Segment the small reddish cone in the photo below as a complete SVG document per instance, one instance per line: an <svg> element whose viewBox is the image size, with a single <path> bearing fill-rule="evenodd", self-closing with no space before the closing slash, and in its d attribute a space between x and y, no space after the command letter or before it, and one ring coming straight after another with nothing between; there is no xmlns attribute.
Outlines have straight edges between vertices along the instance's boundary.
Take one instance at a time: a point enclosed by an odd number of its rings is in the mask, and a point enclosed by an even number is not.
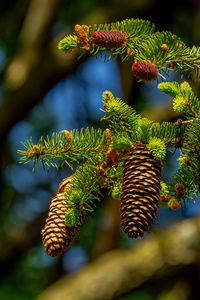
<svg viewBox="0 0 200 300"><path fill-rule="evenodd" d="M126 156L123 165L123 171L122 188L120 209L121 211L121 222L124 232L128 234L129 237L136 238L144 235L144 233L152 224L156 216L156 213L159 207L159 201L161 185L160 186L161 176L161 171L162 165L160 161L156 161L145 145L141 144L137 144L132 146Z"/></svg>
<svg viewBox="0 0 200 300"><path fill-rule="evenodd" d="M154 63L138 61L132 64L132 75L139 79L139 80L146 81L146 82L155 80L157 78L158 70L155 64Z"/></svg>
<svg viewBox="0 0 200 300"><path fill-rule="evenodd" d="M70 246L74 239L82 223L83 216L80 216L78 223L74 226L69 227L65 225L65 215L67 210L65 194L66 190L67 190L72 179L72 176L64 179L59 186L57 193L53 198L49 208L49 211L44 228L42 231L42 238L44 247L47 254L51 256L55 256L62 253Z"/></svg>
<svg viewBox="0 0 200 300"><path fill-rule="evenodd" d="M113 49L115 49L125 44L126 40L126 33L116 30L97 30L99 31L95 31L92 35L92 42L96 45L102 48Z"/></svg>

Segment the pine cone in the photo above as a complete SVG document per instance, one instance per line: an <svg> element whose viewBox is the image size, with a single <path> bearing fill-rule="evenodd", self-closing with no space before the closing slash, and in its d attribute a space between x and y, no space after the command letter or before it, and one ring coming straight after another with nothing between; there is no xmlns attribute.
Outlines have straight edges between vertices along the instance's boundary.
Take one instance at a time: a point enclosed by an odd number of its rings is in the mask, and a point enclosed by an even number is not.
<svg viewBox="0 0 200 300"><path fill-rule="evenodd" d="M72 179L72 176L71 176L64 178L60 183L58 187L57 193L64 193L67 189L68 186Z"/></svg>
<svg viewBox="0 0 200 300"><path fill-rule="evenodd" d="M151 226L156 216L156 213L159 207L159 203L161 174L162 163L154 159L154 158L145 145L141 144L137 144L132 146L126 156L123 166L123 178L122 183L121 204L120 208L121 212L121 222L124 232L127 233L129 237L136 238L143 235L150 225Z"/></svg>
<svg viewBox="0 0 200 300"><path fill-rule="evenodd" d="M72 176L63 180L59 186L58 191L54 198L53 198L49 208L49 211L44 228L42 231L42 238L44 247L47 254L51 256L55 256L62 253L70 246L74 239L82 223L83 216L80 216L78 223L74 226L69 227L65 225L65 216L67 209L66 202L65 193L71 181Z"/></svg>
<svg viewBox="0 0 200 300"><path fill-rule="evenodd" d="M95 31L92 35L92 39L93 43L100 47L110 49L115 49L125 44L126 38L126 34L123 32L116 30L97 30L99 31Z"/></svg>
<svg viewBox="0 0 200 300"><path fill-rule="evenodd" d="M146 81L146 82L155 80L157 78L158 70L155 64L153 63L141 61L139 61L132 64L132 75L139 79L140 80Z"/></svg>

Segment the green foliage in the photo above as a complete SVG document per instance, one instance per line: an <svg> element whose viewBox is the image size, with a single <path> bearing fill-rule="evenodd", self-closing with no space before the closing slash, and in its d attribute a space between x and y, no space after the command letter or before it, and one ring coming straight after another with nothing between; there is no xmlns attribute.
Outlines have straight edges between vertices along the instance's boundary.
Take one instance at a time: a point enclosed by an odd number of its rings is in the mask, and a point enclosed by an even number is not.
<svg viewBox="0 0 200 300"><path fill-rule="evenodd" d="M124 133L120 132L118 133L114 135L113 135L111 144L111 148L119 150L119 151L127 149L132 145L132 142L127 133Z"/></svg>
<svg viewBox="0 0 200 300"><path fill-rule="evenodd" d="M115 200L119 200L120 199L121 191L121 185L120 184L116 184L116 186L115 184L112 190L112 198Z"/></svg>
<svg viewBox="0 0 200 300"><path fill-rule="evenodd" d="M103 94L103 105L105 109L105 115L102 120L106 120L109 124L109 126L114 134L118 134L122 132L124 136L125 132L130 138L132 142L137 140L138 120L139 117L134 109L126 104L119 98L114 97L112 93L111 92L105 91Z"/></svg>
<svg viewBox="0 0 200 300"><path fill-rule="evenodd" d="M158 138L164 141L165 145L169 147L171 146L175 146L177 141L180 139L179 130L176 124L168 122L164 122L160 124L158 123L152 123L152 124L149 130L149 136L151 137Z"/></svg>
<svg viewBox="0 0 200 300"><path fill-rule="evenodd" d="M68 227L76 225L78 222L79 216L79 212L77 208L70 208L68 209L67 209L65 217L65 220L66 226L70 226Z"/></svg>
<svg viewBox="0 0 200 300"><path fill-rule="evenodd" d="M191 64L195 67L199 68L200 58L200 49L199 45L197 48L197 46L193 46L190 50L190 54L188 58L187 56L187 60L185 60L185 64L189 63L187 64L190 66Z"/></svg>
<svg viewBox="0 0 200 300"><path fill-rule="evenodd" d="M184 133L184 142L183 147L187 147L191 152L192 153L194 153L199 154L200 150L200 115L198 115L198 117L193 120L192 121L190 125L191 126L187 126Z"/></svg>
<svg viewBox="0 0 200 300"><path fill-rule="evenodd" d="M169 193L169 191L168 187L166 183L161 181L161 189L160 193L161 195L165 195Z"/></svg>
<svg viewBox="0 0 200 300"><path fill-rule="evenodd" d="M25 150L19 150L18 153L22 156L20 161L23 163L27 163L32 159L34 159L34 168L40 160L43 166L58 168L62 166L66 163L71 169L74 162L81 158L82 159L87 158L87 149L91 152L96 153L100 152L105 142L105 136L102 130L100 129L95 130L94 128L88 128L79 130L73 130L70 132L72 141L68 141L62 131L58 133L53 133L51 137L47 136L45 139L41 137L37 145L34 144L31 137L26 143L23 143Z"/></svg>
<svg viewBox="0 0 200 300"><path fill-rule="evenodd" d="M174 180L177 182L183 183L186 188L187 192L187 196L190 197L195 198L199 192L200 188L200 120L198 116L197 118L190 123L185 129L183 135L183 145L181 149L181 154L178 160L179 165L176 176L175 176Z"/></svg>
<svg viewBox="0 0 200 300"><path fill-rule="evenodd" d="M79 210L86 211L93 211L93 209L96 205L95 200L99 201L101 195L100 191L99 178L100 174L98 174L98 167L103 160L100 154L96 155L92 155L87 161L83 163L78 167L73 175L73 179L70 185L65 194L66 202L67 206L72 207L78 208Z"/></svg>
<svg viewBox="0 0 200 300"><path fill-rule="evenodd" d="M96 31L99 30L113 30L113 29L121 31L126 33L131 42L132 41L142 40L142 38L146 38L148 35L153 33L155 29L155 25L151 23L151 22L147 20L137 19L126 19L121 21L105 24L96 25L96 24L90 27L91 29L91 33Z"/></svg>
<svg viewBox="0 0 200 300"><path fill-rule="evenodd" d="M75 35L69 35L65 37L59 42L58 47L58 49L62 51L68 51L74 48L77 48L78 45L77 40L77 36Z"/></svg>
<svg viewBox="0 0 200 300"><path fill-rule="evenodd" d="M186 190L185 199L192 199L196 198L199 192L200 188L199 181L200 183L200 132L200 123L199 119L200 109L200 102L192 90L188 82L184 82L180 84L176 82L163 82L158 85L159 89L173 97L172 103L174 110L182 114L186 121L182 121L180 125L185 127L180 131L181 137L181 154L178 160L178 168L177 172L174 177L172 182L172 186L174 186L176 182L182 183Z"/></svg>
<svg viewBox="0 0 200 300"><path fill-rule="evenodd" d="M140 51L135 55L135 59L139 61L148 61L148 60L152 61L157 65L158 69L160 69L166 64L168 64L172 62L172 61L181 66L180 63L181 61L183 64L184 59L188 57L189 55L190 49L182 42L180 38L170 32L164 31L166 32L157 32L151 35L151 37L143 42L140 47ZM162 45L166 45L166 50L162 50Z"/></svg>
<svg viewBox="0 0 200 300"><path fill-rule="evenodd" d="M82 151L80 152L86 153L88 149L89 150L95 153L96 152L97 152L102 148L106 141L105 138L105 136L102 130L100 129L95 130L94 128L88 129L90 128L85 128L87 129L81 129L80 131L76 130L74 130L71 132L72 136L71 150L73 153Z"/></svg>
<svg viewBox="0 0 200 300"><path fill-rule="evenodd" d="M173 179L174 183L178 182L183 184L186 190L185 197L182 197L186 200L194 200L198 195L200 189L199 185L200 175L200 164L199 155L195 155L191 156L193 157L186 155L184 150L182 154L178 159L179 165L177 172Z"/></svg>
<svg viewBox="0 0 200 300"><path fill-rule="evenodd" d="M100 200L101 196L101 187L107 187L114 199L119 199L121 190L122 169L124 154L126 150L137 142L147 144L153 156L158 160L164 160L167 147L174 148L182 141L181 150L181 155L179 159L179 168L173 178L171 185L171 192L176 182L183 183L186 189L186 193L191 197L192 193L195 197L199 191L199 183L200 165L199 161L200 145L200 124L199 117L190 119L190 114L187 113L188 121L182 121L183 130L176 123L164 122L160 124L136 114L135 110L126 104L119 98L114 97L111 92L105 91L102 96L105 115L102 119L106 122L109 129L103 131L99 129L89 128L67 132L65 130L59 133L55 133L50 137L40 139L37 145L33 143L31 138L25 145L26 150L20 150L19 153L23 155L21 161L25 163L33 159L37 162L41 160L44 165L57 167L65 163L72 168L74 159L79 165L74 174L72 182L66 192L66 204L69 208L66 218L66 223L71 226L75 224L78 220L79 211L93 211L95 204L95 200ZM180 96L187 97L189 102L191 98L192 108L196 113L199 111L199 103L190 86L185 82L179 85L177 82L159 84L158 88L175 97Z"/></svg>
<svg viewBox="0 0 200 300"><path fill-rule="evenodd" d="M153 137L155 138L151 138L149 142L148 146L152 154L155 158L155 159L159 160L163 160L165 157L166 153L166 149L164 141L160 139Z"/></svg>
<svg viewBox="0 0 200 300"><path fill-rule="evenodd" d="M158 85L158 89L159 89L173 97L173 109L177 112L182 113L183 116L187 118L197 116L200 112L200 102L193 92L192 89L188 83L189 82L184 82L180 85L176 82L163 82Z"/></svg>
<svg viewBox="0 0 200 300"><path fill-rule="evenodd" d="M200 102L187 81L180 84L176 82L162 82L158 84L158 89L172 97L172 108L183 117L174 123L170 122L157 123L141 116L121 99L116 97L109 91L105 91L102 96L103 106L105 115L102 119L106 125L106 130L90 128L53 133L51 137L41 138L36 145L31 139L24 144L25 150L19 150L19 154L22 155L21 162L26 163L34 159L34 167L40 160L44 166L61 167L65 164L74 169L76 161L76 169L72 175L73 179L70 183L65 193L67 210L65 221L67 226L73 226L77 224L79 217L94 209L97 201L101 199L101 189L106 188L115 200L120 199L122 184L123 162L129 148L137 144L145 144L156 160L162 161L164 166L167 149L173 149L180 148L180 156L178 160L178 168L170 183L162 182L160 196L164 203L169 200L169 205L173 210L179 206L179 201L187 199L195 199L200 190ZM112 42L115 37L112 30L121 32L125 42L116 47L110 47L110 56L119 55L122 60L129 59L135 62L140 61L146 61L145 68L141 71L148 72L148 62L153 62L158 70L165 72L175 66L180 69L199 68L200 47L187 47L180 38L170 32L154 32L155 26L148 21L131 19L114 23L89 26L76 24L74 33L63 38L58 44L58 48L63 51L68 51L77 48L87 51L91 55L95 55L99 52L107 54L106 44L99 48L93 41L92 36L94 32L101 30L110 30ZM177 184L182 187L182 191L177 191ZM136 64L139 69L140 64Z"/></svg>
<svg viewBox="0 0 200 300"><path fill-rule="evenodd" d="M178 82L162 82L158 84L158 89L162 91L167 94L168 94L173 97L177 96L177 93L178 95L180 88L180 84L179 86Z"/></svg>

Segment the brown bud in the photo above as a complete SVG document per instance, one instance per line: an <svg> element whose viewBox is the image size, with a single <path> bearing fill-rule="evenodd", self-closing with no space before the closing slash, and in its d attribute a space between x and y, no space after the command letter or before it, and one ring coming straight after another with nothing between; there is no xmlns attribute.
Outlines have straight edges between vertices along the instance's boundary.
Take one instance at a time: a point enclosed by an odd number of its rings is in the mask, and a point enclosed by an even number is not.
<svg viewBox="0 0 200 300"><path fill-rule="evenodd" d="M107 128L107 130L106 128L104 132L106 137L107 143L108 144L110 144L112 139L112 134L111 130Z"/></svg>
<svg viewBox="0 0 200 300"><path fill-rule="evenodd" d="M169 50L169 46L167 44L163 43L160 48L163 54L166 54Z"/></svg>
<svg viewBox="0 0 200 300"><path fill-rule="evenodd" d="M173 70L175 68L176 64L175 62L170 62L172 63L168 63L167 66L169 70Z"/></svg>
<svg viewBox="0 0 200 300"><path fill-rule="evenodd" d="M72 142L73 138L73 137L72 133L67 130L63 130L62 133L66 139L68 143Z"/></svg>
<svg viewBox="0 0 200 300"><path fill-rule="evenodd" d="M183 184L184 183L176 183L175 186L176 194L177 198L179 196L184 196L185 194L185 188Z"/></svg>
<svg viewBox="0 0 200 300"><path fill-rule="evenodd" d="M168 203L169 200L171 196L168 194L164 195L160 195L160 203L164 204Z"/></svg>
<svg viewBox="0 0 200 300"><path fill-rule="evenodd" d="M127 55L132 57L135 56L136 52L130 48L128 48L127 51Z"/></svg>
<svg viewBox="0 0 200 300"><path fill-rule="evenodd" d="M175 210L179 208L180 207L180 203L178 199L174 197L172 197L168 203L169 207L173 210Z"/></svg>
<svg viewBox="0 0 200 300"><path fill-rule="evenodd" d="M188 159L190 158L184 158L183 162L186 166L190 166L191 164L190 160Z"/></svg>
<svg viewBox="0 0 200 300"><path fill-rule="evenodd" d="M81 25L77 24L74 29L76 34L78 38L78 42L82 43L85 50L89 50L90 48L88 34L89 36L89 27L86 25Z"/></svg>
<svg viewBox="0 0 200 300"><path fill-rule="evenodd" d="M119 153L118 152L116 149L109 149L106 154L106 158L107 160L111 160L112 164L117 164L118 160Z"/></svg>
<svg viewBox="0 0 200 300"><path fill-rule="evenodd" d="M180 118L176 120L175 125L180 128L183 124L183 120Z"/></svg>
<svg viewBox="0 0 200 300"><path fill-rule="evenodd" d="M28 149L27 148L26 155L28 156L32 156L38 158L39 158L40 155L44 154L44 152L45 146L39 145L33 145L33 146Z"/></svg>

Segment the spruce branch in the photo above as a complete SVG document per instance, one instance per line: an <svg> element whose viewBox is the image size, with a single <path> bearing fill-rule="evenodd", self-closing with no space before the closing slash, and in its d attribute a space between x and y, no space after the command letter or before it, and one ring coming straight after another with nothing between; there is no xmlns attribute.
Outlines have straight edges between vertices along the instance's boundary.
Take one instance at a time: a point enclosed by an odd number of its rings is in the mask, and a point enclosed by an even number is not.
<svg viewBox="0 0 200 300"><path fill-rule="evenodd" d="M175 181L183 184L185 188L188 198L195 199L200 191L200 121L199 116L191 123L186 127L183 133L183 144L181 150L181 154L178 159L179 165L177 172L175 176Z"/></svg>
<svg viewBox="0 0 200 300"><path fill-rule="evenodd" d="M88 157L88 150L92 153L97 153L104 149L104 145L106 142L105 133L100 129L95 130L94 128L91 129L88 128L79 130L73 130L70 132L71 140L66 139L66 132L62 131L58 133L53 133L52 135L45 138L41 137L37 144L33 144L32 137L25 143L23 143L25 150L18 150L18 154L22 155L21 160L22 163L26 163L33 159L34 159L35 163L35 167L40 160L43 165L48 167L51 166L57 168L65 163L71 168L74 162L76 162L79 158L83 159Z"/></svg>
<svg viewBox="0 0 200 300"><path fill-rule="evenodd" d="M138 39L143 37L144 38L148 35L153 33L155 29L155 25L151 23L151 22L147 20L137 19L126 19L124 20L105 24L95 25L91 26L91 32L94 32L98 30L113 30L115 29L123 32L127 32L128 36L129 34L130 39Z"/></svg>
<svg viewBox="0 0 200 300"><path fill-rule="evenodd" d="M68 51L78 47L78 40L76 35L75 34L71 34L67 36L66 36L59 42L58 47L59 50L67 52Z"/></svg>
<svg viewBox="0 0 200 300"><path fill-rule="evenodd" d="M151 153L156 160L163 161L166 155L166 147L164 141L158 138L152 137L149 142L148 144L148 148L149 148Z"/></svg>
<svg viewBox="0 0 200 300"><path fill-rule="evenodd" d="M173 98L173 103L172 101L174 111L181 113L184 117L188 119L192 117L196 117L199 115L200 111L200 102L192 90L192 89L189 84L186 81L180 84L176 82L163 82L159 84L158 85L158 89L159 89L165 93L171 95Z"/></svg>
<svg viewBox="0 0 200 300"><path fill-rule="evenodd" d="M100 175L98 171L98 167L103 160L103 157L96 156L92 156L87 162L85 162L78 167L73 175L73 180L69 188L66 192L67 205L70 207L75 207L79 209L77 210L84 211L88 211L92 212L96 206L95 201L99 201L101 194L100 186L99 181Z"/></svg>
<svg viewBox="0 0 200 300"><path fill-rule="evenodd" d="M200 49L199 45L197 48L197 46L193 46L190 50L189 56L187 56L184 61L179 63L182 63L187 67L200 68Z"/></svg>
<svg viewBox="0 0 200 300"><path fill-rule="evenodd" d="M125 43L120 47L115 48L117 49L113 49L108 57L110 59L112 56L119 55L121 56L122 60L129 59L129 57L134 55L138 50L140 45L144 39L146 39L149 35L153 33L155 29L155 26L151 22L139 19L127 19L120 22L119 22L108 24L95 25L92 29L92 33L96 32L100 30L117 30L126 34L126 38ZM96 47L96 45L92 43L91 48L92 46L91 54L95 55L100 51L104 51L108 49L106 46L102 47Z"/></svg>
<svg viewBox="0 0 200 300"><path fill-rule="evenodd" d="M200 64L200 52L199 47L194 46L190 48L177 36L169 31L155 32L155 25L148 21L139 19L127 19L120 22L86 26L88 25L76 25L74 29L74 33L64 37L58 44L58 49L65 52L69 51L75 48L79 48L90 53L90 55L104 54L105 60L110 59L114 56L120 56L122 61L127 59L135 62L140 62L153 63L162 77L170 70L175 67L182 70L186 70L194 68L199 68ZM154 76L151 80L155 80ZM110 51L108 55L108 50Z"/></svg>
<svg viewBox="0 0 200 300"><path fill-rule="evenodd" d="M149 136L151 137L158 138L164 141L165 145L169 147L171 147L175 146L180 138L180 131L176 124L168 122L164 122L160 124L158 123L152 123L152 124L149 130L150 132Z"/></svg>
<svg viewBox="0 0 200 300"><path fill-rule="evenodd" d="M132 143L137 140L137 136L138 120L139 117L134 109L126 104L119 98L114 97L112 93L106 90L103 94L103 105L106 113L102 120L104 120L108 121L110 127L113 132L118 134L121 132L128 135L132 141Z"/></svg>
<svg viewBox="0 0 200 300"><path fill-rule="evenodd" d="M120 54L123 59L128 58L132 52L131 50L133 47L136 52L140 44L145 39L154 32L155 26L149 21L142 20L138 19L127 19L120 22L96 25L96 24L90 26L82 25L76 25L74 29L75 32L63 38L58 44L58 49L62 51L66 52L75 48L79 48L85 50L89 50L91 55L95 55L100 52L102 53L106 51L107 49L112 50L109 57L106 53L105 56L110 59L113 56ZM123 43L117 48L108 46L109 42L102 44L100 47L94 43L93 37L94 33L102 31L105 33L111 31L111 40L116 41L112 34L114 30L125 34L125 39Z"/></svg>
<svg viewBox="0 0 200 300"><path fill-rule="evenodd" d="M159 70L163 68L165 64L175 63L177 64L181 61L182 61L187 57L189 56L190 50L181 40L180 38L170 32L164 31L166 32L157 32L151 35L152 36L148 39L144 40L143 44L140 45L140 51L137 52L135 56L135 60L142 61L150 61L155 63Z"/></svg>
<svg viewBox="0 0 200 300"><path fill-rule="evenodd" d="M178 183L182 184L184 188L184 193L185 194L181 195L180 200L183 199L184 201L188 200L192 200L194 201L197 197L200 191L200 184L199 186L200 178L200 160L198 155L192 155L191 157L191 153L187 150L183 150L181 155L178 159L178 163L179 163L178 169L171 183L171 186L175 187L175 184Z"/></svg>
<svg viewBox="0 0 200 300"><path fill-rule="evenodd" d="M65 130L40 139L38 144L33 144L32 138L24 145L26 149L18 152L23 155L22 161L27 162L33 159L37 162L41 160L43 164L55 166L55 161L59 160L61 165L65 163L71 167L74 160L79 164L73 175L73 179L67 189L63 191L63 184L59 188L61 195L56 196L54 203L65 201L65 225L63 225L63 213L61 213L62 219L62 226L67 226L69 233L70 227L78 226L80 218L88 212L92 212L96 206L96 202L101 200L101 187L106 188L115 199L123 198L121 216L124 230L132 237L142 236L152 223L160 202L174 209L179 207L181 200L192 199L199 193L200 171L200 134L200 123L195 114L192 119L188 117L187 122L180 120L174 123L164 122L160 124L142 117L131 107L124 103L122 99L115 97L110 91L105 91L102 96L105 115L102 119L107 121L109 127L103 131L99 129L90 128L69 131ZM161 171L167 147L177 147L178 144L181 148L181 155L179 159L179 167L167 190L161 189ZM159 84L159 88L175 97L179 96L186 97L190 101L192 109L198 111L199 105L198 100L192 91L190 86L185 82L180 85L168 82ZM52 241L47 234L47 239L45 243L52 245ZM134 213L130 213L129 201L134 209ZM150 180L152 175L157 177L154 181ZM65 249L64 237L61 248ZM177 187L183 186L181 194ZM130 183L130 175L134 183ZM130 221L133 216L134 222Z"/></svg>
<svg viewBox="0 0 200 300"><path fill-rule="evenodd" d="M183 147L185 147L190 148L190 152L191 150L194 152L198 155L200 155L200 114L198 117L191 121L193 122L189 123L184 132L183 139Z"/></svg>
<svg viewBox="0 0 200 300"><path fill-rule="evenodd" d="M104 116L101 120L106 122L106 130L90 128L69 131L65 130L40 139L36 145L31 138L23 144L25 150L19 150L22 164L34 160L34 168L39 161L45 166L60 167L66 165L74 170L71 180L65 179L60 183L57 193L53 199L43 236L44 244L49 255L55 255L63 252L70 244L87 212L91 212L95 209L97 201L101 200L101 191L104 187L116 200L120 200L121 221L124 231L131 237L136 238L143 235L149 228L155 218L160 205L176 209L188 199L195 199L200 191L200 102L187 81L180 83L176 82L160 82L157 88L172 97L172 109L182 116L173 123L169 122L157 123L143 117L121 99L115 96L109 91L105 91L102 96ZM156 79L158 75L165 74L175 66L183 71L189 68L199 68L200 54L200 48L195 46L190 49L180 38L168 31L154 32L155 28L150 22L138 19L130 19L119 22L89 26L85 25L76 25L73 33L63 38L58 45L59 50L66 52L76 48L86 51L91 55L103 54L109 59L117 54L123 60L128 59L132 61L132 75L141 81L151 81ZM161 172L165 165L166 150L179 148L178 167L170 182L166 183L161 181L162 176Z"/></svg>

